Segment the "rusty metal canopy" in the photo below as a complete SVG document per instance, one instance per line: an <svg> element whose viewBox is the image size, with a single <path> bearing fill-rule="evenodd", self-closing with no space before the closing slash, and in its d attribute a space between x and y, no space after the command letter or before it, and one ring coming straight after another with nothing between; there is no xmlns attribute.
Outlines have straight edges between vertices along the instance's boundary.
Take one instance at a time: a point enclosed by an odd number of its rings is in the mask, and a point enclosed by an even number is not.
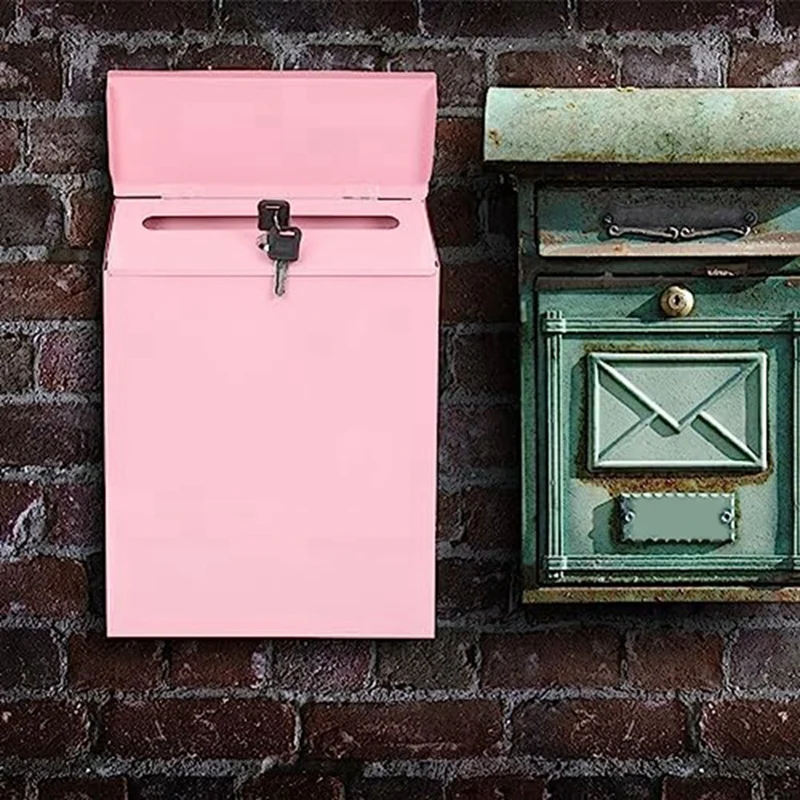
<svg viewBox="0 0 800 800"><path fill-rule="evenodd" d="M646 164L771 163L800 162L800 88L586 89L511 88L489 88L486 107L484 153L487 161L518 162L577 162Z"/></svg>

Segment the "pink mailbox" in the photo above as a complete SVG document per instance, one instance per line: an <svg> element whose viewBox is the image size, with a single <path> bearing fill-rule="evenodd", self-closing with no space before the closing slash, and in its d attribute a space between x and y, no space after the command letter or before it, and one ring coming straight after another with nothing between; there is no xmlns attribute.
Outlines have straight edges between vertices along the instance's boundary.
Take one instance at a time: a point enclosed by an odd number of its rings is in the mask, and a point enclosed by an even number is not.
<svg viewBox="0 0 800 800"><path fill-rule="evenodd" d="M104 272L104 348L108 633L112 636L430 637L434 635L434 602L439 267L425 207L434 146L436 87L434 74L210 72L111 72L107 83L110 162L115 198ZM276 292L276 264L258 244L257 207L263 199L286 201L301 236L299 258L287 266L282 294Z"/></svg>

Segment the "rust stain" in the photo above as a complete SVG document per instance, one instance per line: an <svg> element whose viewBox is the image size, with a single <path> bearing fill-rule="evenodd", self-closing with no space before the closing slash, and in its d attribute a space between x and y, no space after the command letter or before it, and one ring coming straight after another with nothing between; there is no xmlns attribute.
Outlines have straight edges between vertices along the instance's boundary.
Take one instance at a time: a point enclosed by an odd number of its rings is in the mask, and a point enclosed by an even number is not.
<svg viewBox="0 0 800 800"><path fill-rule="evenodd" d="M567 236L557 234L549 230L540 230L539 237L540 243L546 246L553 246L561 244L567 241Z"/></svg>
<svg viewBox="0 0 800 800"><path fill-rule="evenodd" d="M492 128L487 131L488 138L494 146L498 147L501 145L502 139L500 132L496 129Z"/></svg>
<svg viewBox="0 0 800 800"><path fill-rule="evenodd" d="M643 587L621 586L591 587L541 587L524 590L522 602L529 603L632 602L800 602L800 587L787 587L765 585L761 587L753 586L707 587L689 586L676 587Z"/></svg>

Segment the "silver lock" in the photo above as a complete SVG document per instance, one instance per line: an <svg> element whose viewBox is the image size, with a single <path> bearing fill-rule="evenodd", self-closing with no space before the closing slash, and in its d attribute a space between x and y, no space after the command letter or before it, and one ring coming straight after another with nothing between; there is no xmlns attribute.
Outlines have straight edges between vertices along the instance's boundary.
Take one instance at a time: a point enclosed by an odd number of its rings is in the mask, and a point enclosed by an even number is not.
<svg viewBox="0 0 800 800"><path fill-rule="evenodd" d="M665 315L672 317L683 317L689 315L693 310L695 301L692 292L685 288L680 286L669 286L662 294L660 300L660 306Z"/></svg>

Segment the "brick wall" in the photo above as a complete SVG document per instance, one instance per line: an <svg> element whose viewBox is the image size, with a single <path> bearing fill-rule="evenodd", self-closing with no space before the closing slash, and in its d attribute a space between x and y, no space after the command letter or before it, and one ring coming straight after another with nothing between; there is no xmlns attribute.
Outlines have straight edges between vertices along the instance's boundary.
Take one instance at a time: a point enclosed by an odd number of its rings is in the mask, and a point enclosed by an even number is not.
<svg viewBox="0 0 800 800"><path fill-rule="evenodd" d="M520 607L512 578L520 547L513 197L480 163L481 107L487 85L772 85L800 83L800 3L775 0L610 2L603 0L289 2L63 2L0 0L0 612L0 796L3 800L242 799L377 800L569 799L760 800L800 797L800 616L794 606ZM440 77L438 148L430 205L443 263L438 635L433 642L221 641L105 641L103 632L100 382L98 359L99 275L108 201L103 128L102 79L107 68L290 68L435 69Z"/></svg>

